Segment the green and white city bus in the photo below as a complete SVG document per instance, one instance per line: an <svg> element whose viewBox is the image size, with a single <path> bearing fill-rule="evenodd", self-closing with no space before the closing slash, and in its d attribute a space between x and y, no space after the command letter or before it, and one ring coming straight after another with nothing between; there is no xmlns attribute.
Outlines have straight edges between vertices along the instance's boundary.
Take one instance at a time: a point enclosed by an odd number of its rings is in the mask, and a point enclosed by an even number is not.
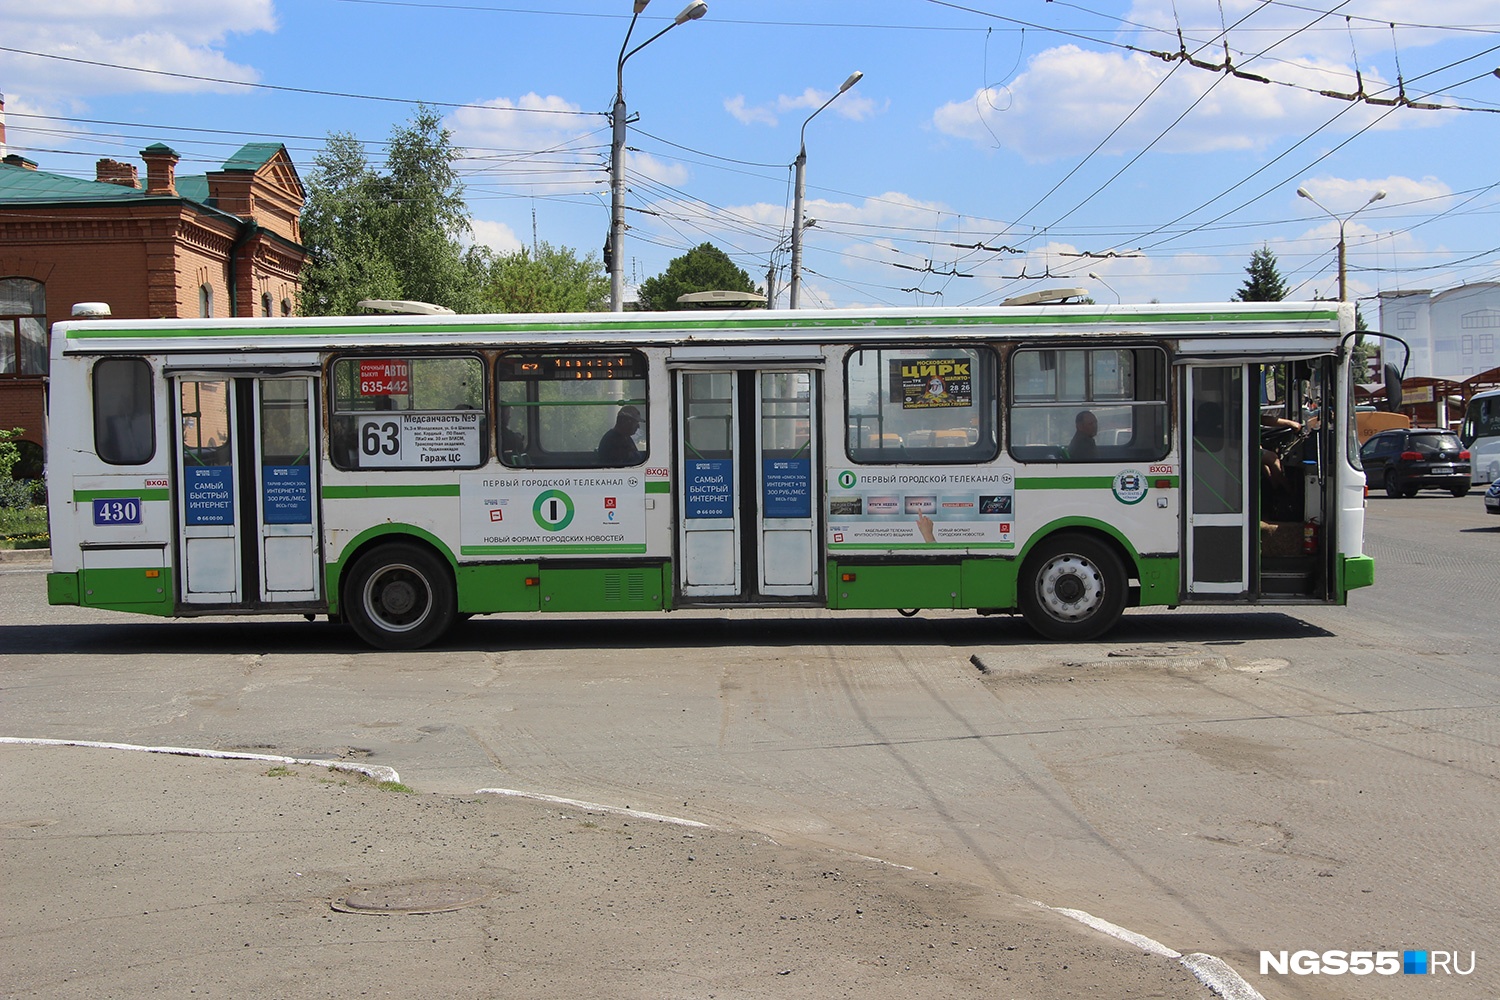
<svg viewBox="0 0 1500 1000"><path fill-rule="evenodd" d="M686 608L971 609L982 614L1019 611L1046 638L1083 641L1106 632L1128 606L1344 604L1350 590L1373 583L1373 562L1362 554L1364 479L1355 453L1350 360L1352 308L1321 302L768 312L71 321L54 328L49 400L50 602L166 616L302 613L346 621L371 645L398 650L431 644L459 618L485 614L655 612ZM1317 401L1321 416L1277 441L1266 426Z"/></svg>

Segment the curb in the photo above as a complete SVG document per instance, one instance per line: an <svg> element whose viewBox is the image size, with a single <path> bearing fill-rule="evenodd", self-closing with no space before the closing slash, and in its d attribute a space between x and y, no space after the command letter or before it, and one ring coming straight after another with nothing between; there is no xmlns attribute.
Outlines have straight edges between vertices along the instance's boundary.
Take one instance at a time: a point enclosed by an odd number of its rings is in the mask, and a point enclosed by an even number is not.
<svg viewBox="0 0 1500 1000"><path fill-rule="evenodd" d="M0 549L0 565L7 564L33 564L50 563L51 559L50 548L40 549Z"/></svg>

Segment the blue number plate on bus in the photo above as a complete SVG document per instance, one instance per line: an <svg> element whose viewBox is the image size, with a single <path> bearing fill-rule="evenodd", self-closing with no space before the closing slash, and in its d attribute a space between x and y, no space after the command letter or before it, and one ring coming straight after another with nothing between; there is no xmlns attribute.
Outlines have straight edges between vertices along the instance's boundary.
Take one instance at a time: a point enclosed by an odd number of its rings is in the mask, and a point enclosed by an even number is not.
<svg viewBox="0 0 1500 1000"><path fill-rule="evenodd" d="M138 525L142 523L142 507L140 498L114 498L92 500L93 512L94 525Z"/></svg>

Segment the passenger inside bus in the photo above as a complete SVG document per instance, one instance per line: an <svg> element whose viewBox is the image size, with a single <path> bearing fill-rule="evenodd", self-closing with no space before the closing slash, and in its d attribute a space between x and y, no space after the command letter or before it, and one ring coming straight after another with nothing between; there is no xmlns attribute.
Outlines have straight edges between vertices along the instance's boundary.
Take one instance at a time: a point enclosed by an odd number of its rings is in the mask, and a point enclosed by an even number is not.
<svg viewBox="0 0 1500 1000"><path fill-rule="evenodd" d="M643 457L634 440L634 435L641 425L641 415L639 409L633 405L625 405L619 410L613 427L606 431L601 438L596 451L596 457L601 465L611 467L629 466L639 464Z"/></svg>
<svg viewBox="0 0 1500 1000"><path fill-rule="evenodd" d="M1097 459L1098 453L1096 438L1099 428L1097 416L1091 410L1082 410L1075 415L1075 433L1067 447L1067 458L1076 461L1089 461Z"/></svg>

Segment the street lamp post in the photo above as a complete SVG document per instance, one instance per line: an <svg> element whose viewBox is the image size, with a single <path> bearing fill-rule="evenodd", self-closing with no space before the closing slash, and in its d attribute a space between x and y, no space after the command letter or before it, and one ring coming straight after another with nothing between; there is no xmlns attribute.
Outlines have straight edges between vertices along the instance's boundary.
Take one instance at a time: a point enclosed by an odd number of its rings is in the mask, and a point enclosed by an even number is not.
<svg viewBox="0 0 1500 1000"><path fill-rule="evenodd" d="M1310 201L1339 224L1339 239L1337 243L1339 302L1347 301L1347 280L1345 224L1366 207L1386 197L1386 190L1379 190L1368 199L1363 205L1341 218L1319 203L1305 187L1298 187L1297 192L1298 196Z"/></svg>
<svg viewBox="0 0 1500 1000"><path fill-rule="evenodd" d="M1122 300L1118 292L1096 272L1089 272L1088 277L1094 280L1098 281L1111 291L1115 295L1117 300L1117 304L1120 304Z"/></svg>
<svg viewBox="0 0 1500 1000"><path fill-rule="evenodd" d="M804 210L806 153L805 146L805 135L807 124L840 96L859 82L863 75L862 71L855 71L842 84L837 92L826 101L803 122L799 144L799 152L795 161L795 187L794 218L791 249L791 267L789 308L797 309L799 305L801 278L801 251Z"/></svg>
<svg viewBox="0 0 1500 1000"><path fill-rule="evenodd" d="M673 28L688 21L701 18L708 10L706 0L694 0L676 16L672 23L633 49L626 50L638 16L651 0L634 0L633 14L617 63L617 89L612 114L611 180L611 227L607 245L611 280L611 312L623 312L623 248L625 224L624 217L624 160L627 110L623 90L623 72L625 63L630 57Z"/></svg>

